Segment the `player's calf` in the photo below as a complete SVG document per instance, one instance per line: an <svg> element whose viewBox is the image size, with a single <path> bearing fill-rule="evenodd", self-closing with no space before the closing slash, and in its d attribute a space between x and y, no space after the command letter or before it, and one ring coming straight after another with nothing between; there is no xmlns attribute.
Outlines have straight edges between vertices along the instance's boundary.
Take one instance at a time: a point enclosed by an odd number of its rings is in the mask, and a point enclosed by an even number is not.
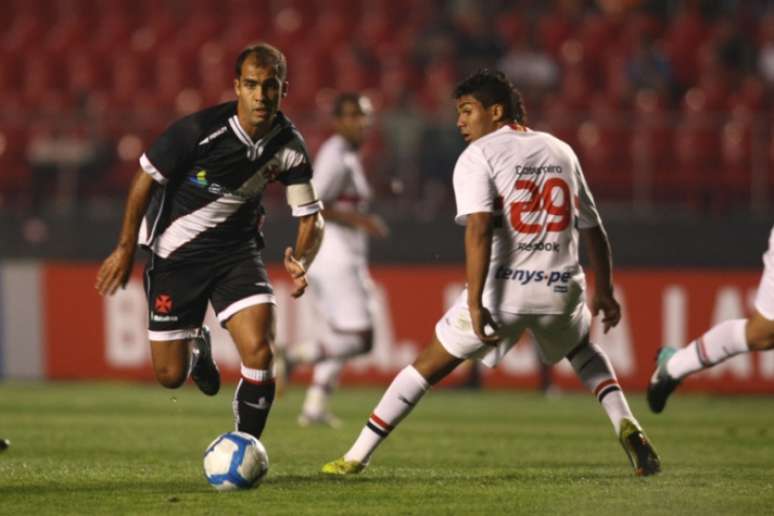
<svg viewBox="0 0 774 516"><path fill-rule="evenodd" d="M187 339L177 339L179 340L159 341L151 341L151 356L154 374L158 383L167 388L174 389L180 387L186 380L188 376L190 367L190 355L188 341Z"/></svg>
<svg viewBox="0 0 774 516"><path fill-rule="evenodd" d="M237 431L247 432L259 439L265 427L271 407L275 397L275 384L273 376L269 369L255 369L247 367L243 364L241 368L241 378L234 395L233 408Z"/></svg>

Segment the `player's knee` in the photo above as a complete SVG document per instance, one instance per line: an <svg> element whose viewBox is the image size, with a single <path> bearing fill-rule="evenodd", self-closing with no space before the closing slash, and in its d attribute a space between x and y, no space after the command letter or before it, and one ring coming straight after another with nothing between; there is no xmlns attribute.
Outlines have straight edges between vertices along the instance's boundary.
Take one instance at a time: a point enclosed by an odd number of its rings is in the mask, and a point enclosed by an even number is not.
<svg viewBox="0 0 774 516"><path fill-rule="evenodd" d="M172 366L155 366L154 369L156 379L161 385L167 388L174 389L180 387L185 381L187 376L186 372L183 368Z"/></svg>
<svg viewBox="0 0 774 516"><path fill-rule="evenodd" d="M756 312L748 321L746 328L746 336L749 348L753 351L761 351L774 349L774 321L767 319Z"/></svg>
<svg viewBox="0 0 774 516"><path fill-rule="evenodd" d="M270 338L265 337L260 337L242 347L242 354L241 359L243 364L248 368L263 369L273 361L273 355Z"/></svg>

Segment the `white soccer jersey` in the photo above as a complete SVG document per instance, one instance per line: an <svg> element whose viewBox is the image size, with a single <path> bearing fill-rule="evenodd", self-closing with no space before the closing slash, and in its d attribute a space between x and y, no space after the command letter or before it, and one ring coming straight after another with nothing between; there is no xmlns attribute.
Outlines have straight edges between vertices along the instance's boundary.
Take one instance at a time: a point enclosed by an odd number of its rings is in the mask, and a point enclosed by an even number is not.
<svg viewBox="0 0 774 516"><path fill-rule="evenodd" d="M762 316L769 320L774 320L774 228L773 226L769 236L769 241L768 248L763 257L764 268L758 289L755 301L755 308Z"/></svg>
<svg viewBox="0 0 774 516"><path fill-rule="evenodd" d="M490 309L514 313L535 314L570 314L584 301L585 279L578 257L579 230L602 224L577 158L570 146L550 134L536 131L517 131L514 127L505 126L470 144L460 156L454 169L454 188L457 205L456 223L464 225L469 213L490 212L496 216L489 273L485 283L483 303Z"/></svg>
<svg viewBox="0 0 774 516"><path fill-rule="evenodd" d="M342 136L335 134L323 143L314 164L313 183L320 199L324 205L342 211L367 211L371 193L360 159L355 149ZM328 221L326 225L324 238L316 261L331 259L365 263L367 256L368 237L364 230ZM319 271L323 267L314 267Z"/></svg>

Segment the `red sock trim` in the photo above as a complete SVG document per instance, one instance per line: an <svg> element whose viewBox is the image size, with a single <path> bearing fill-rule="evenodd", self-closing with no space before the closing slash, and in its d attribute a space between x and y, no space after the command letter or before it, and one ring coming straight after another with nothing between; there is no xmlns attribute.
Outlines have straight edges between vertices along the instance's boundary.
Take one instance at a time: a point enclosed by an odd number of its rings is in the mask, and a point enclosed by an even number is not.
<svg viewBox="0 0 774 516"><path fill-rule="evenodd" d="M596 398L601 392L601 391L608 387L615 385L618 385L618 382L614 379L608 379L599 384L594 390L593 394Z"/></svg>
<svg viewBox="0 0 774 516"><path fill-rule="evenodd" d="M374 413L373 412L370 419L383 428L389 431L393 429L393 426L388 424Z"/></svg>

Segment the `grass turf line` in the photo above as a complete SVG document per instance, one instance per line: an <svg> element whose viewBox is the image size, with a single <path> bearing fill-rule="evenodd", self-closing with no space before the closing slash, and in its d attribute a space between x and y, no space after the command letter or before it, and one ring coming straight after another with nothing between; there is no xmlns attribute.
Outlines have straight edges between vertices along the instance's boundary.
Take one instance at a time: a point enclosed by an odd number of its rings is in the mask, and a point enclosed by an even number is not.
<svg viewBox="0 0 774 516"><path fill-rule="evenodd" d="M200 462L205 446L218 434L232 429L230 406L233 384L211 399L189 386L175 392L149 385L110 383L0 383L0 436L11 439L11 448L0 455L0 514L595 514L768 514L774 502L774 400L766 397L719 398L677 395L663 416L648 414L642 396L632 396L631 405L661 455L665 472L656 478L635 478L605 415L590 394L567 394L552 400L527 392L472 392L441 390L431 392L377 452L369 469L359 477L339 479L320 476L320 465L341 455L353 441L381 394L382 389L343 390L334 397L333 407L345 423L343 429L300 428L294 423L303 393L299 388L275 403L263 440L272 462L268 478L257 490L217 494L204 480Z"/></svg>

